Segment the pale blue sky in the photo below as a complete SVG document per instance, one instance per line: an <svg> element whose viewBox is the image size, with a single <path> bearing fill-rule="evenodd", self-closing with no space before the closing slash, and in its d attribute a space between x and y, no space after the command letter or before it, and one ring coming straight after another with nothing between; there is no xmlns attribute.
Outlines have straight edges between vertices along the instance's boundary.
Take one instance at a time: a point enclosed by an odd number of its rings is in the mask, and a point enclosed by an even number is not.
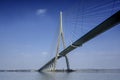
<svg viewBox="0 0 120 80"><path fill-rule="evenodd" d="M120 2L119 0L113 1L115 0L103 0L105 1L97 0L91 0L93 1L87 0L28 0L1 0L0 3L0 69L38 69L55 55L55 49L57 41L57 37L59 29L59 12L63 10L63 25L65 36L66 45L68 46L69 45L83 35L100 23L120 9ZM119 65L120 57L120 47L119 49L120 41L120 36L119 38L120 30L120 25L117 25L117 26L111 29L97 37L86 43L81 47L75 50L68 55L68 57L70 61L71 68L75 69L86 68L120 68L120 63ZM64 61L64 59L61 59L57 62L59 63L58 68L66 68Z"/></svg>

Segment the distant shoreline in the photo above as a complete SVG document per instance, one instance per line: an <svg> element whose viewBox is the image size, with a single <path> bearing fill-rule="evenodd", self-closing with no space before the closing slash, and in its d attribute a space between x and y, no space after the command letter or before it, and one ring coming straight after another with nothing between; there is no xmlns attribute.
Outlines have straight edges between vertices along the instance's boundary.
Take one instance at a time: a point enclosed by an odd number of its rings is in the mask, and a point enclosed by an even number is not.
<svg viewBox="0 0 120 80"><path fill-rule="evenodd" d="M77 70L72 70L72 72L81 72L84 73L82 72L89 73L100 73L98 72L103 73L120 73L120 69L81 69ZM20 70L0 70L0 72L39 72L38 70L28 69L29 70L25 69L27 70L20 69L22 70L18 69ZM63 69L59 69L54 72L67 72L68 71ZM54 71L47 71L49 72L53 72Z"/></svg>
<svg viewBox="0 0 120 80"><path fill-rule="evenodd" d="M36 72L38 70L30 70L32 69L28 70L22 70L18 69L20 70L0 70L0 72Z"/></svg>

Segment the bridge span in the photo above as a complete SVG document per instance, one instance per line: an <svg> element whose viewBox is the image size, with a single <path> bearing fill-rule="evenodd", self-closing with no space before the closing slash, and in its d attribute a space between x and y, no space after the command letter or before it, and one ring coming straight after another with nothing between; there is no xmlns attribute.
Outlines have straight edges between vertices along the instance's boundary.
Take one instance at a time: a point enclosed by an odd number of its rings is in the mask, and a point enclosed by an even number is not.
<svg viewBox="0 0 120 80"><path fill-rule="evenodd" d="M98 25L90 31L81 37L77 40L71 44L69 46L59 53L58 59L59 59L65 56L70 52L80 46L82 46L82 44L83 44L90 40L94 38L100 34L108 30L113 27L114 27L120 23L120 10L118 11L110 17ZM40 68L38 71L42 71L47 68L54 63L55 59L55 57L53 58Z"/></svg>

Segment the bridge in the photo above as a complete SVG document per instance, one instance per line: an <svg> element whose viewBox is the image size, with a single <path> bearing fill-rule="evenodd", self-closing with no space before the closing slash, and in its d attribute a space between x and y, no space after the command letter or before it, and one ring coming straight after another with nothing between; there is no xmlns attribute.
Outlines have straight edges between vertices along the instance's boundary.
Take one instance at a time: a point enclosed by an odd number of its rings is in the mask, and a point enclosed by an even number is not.
<svg viewBox="0 0 120 80"><path fill-rule="evenodd" d="M77 48L80 46L81 46L88 41L94 38L104 32L112 28L113 27L114 27L120 23L120 10L118 11L110 17L98 25L90 31L81 37L77 40L71 44L66 48L65 46L64 49L64 50L59 53L57 50L56 56L49 61L38 70L39 71L49 71L47 70L51 71L55 71L56 60L61 59L59 58L65 57L67 65L67 71L71 71L70 67L69 66L69 62L67 56L68 53ZM59 26L61 26L59 35L61 35L63 43L63 47L64 45L64 40L63 33L61 27L62 29L62 15L60 16L61 20L61 25ZM54 68L52 70L48 70L52 67ZM58 49L59 47L59 40L58 42Z"/></svg>

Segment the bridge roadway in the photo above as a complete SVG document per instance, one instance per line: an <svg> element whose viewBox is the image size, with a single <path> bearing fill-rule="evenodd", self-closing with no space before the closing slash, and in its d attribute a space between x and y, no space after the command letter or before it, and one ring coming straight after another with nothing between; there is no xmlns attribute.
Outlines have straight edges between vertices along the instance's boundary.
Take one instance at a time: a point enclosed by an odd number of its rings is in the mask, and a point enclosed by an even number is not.
<svg viewBox="0 0 120 80"><path fill-rule="evenodd" d="M59 59L67 54L78 47L90 40L102 33L115 26L119 24L120 22L120 10L118 11L110 17L104 21L100 24L98 25L90 31L80 38L74 42L69 46L65 49L59 53L58 59ZM55 57L51 59L51 60L38 70L39 71L41 71L49 67L49 65L53 64L55 59Z"/></svg>

